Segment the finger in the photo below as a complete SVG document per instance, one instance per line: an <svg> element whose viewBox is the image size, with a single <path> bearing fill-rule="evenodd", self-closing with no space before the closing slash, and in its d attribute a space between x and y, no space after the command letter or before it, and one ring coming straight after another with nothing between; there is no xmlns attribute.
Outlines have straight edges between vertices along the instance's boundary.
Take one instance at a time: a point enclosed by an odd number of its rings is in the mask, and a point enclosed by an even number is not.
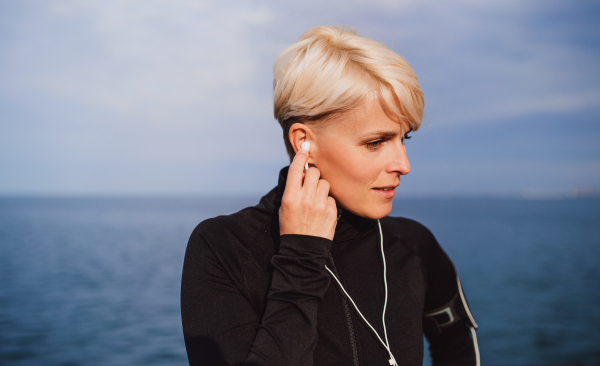
<svg viewBox="0 0 600 366"><path fill-rule="evenodd" d="M317 186L317 195L318 197L322 197L322 199L326 199L329 193L330 185L328 181L324 179L320 179Z"/></svg>
<svg viewBox="0 0 600 366"><path fill-rule="evenodd" d="M329 196L328 196L327 200L327 204L331 207L336 208L336 212L337 212L336 203L335 199L333 197Z"/></svg>
<svg viewBox="0 0 600 366"><path fill-rule="evenodd" d="M305 173L303 188L304 191L314 196L317 192L317 187L320 179L320 170L315 167L310 167Z"/></svg>
<svg viewBox="0 0 600 366"><path fill-rule="evenodd" d="M300 149L296 154L290 165L288 172L288 175L286 183L286 190L299 191L303 185L302 180L304 177L304 168L305 164L308 160L308 153L306 150Z"/></svg>
<svg viewBox="0 0 600 366"><path fill-rule="evenodd" d="M329 234L329 236L333 241L333 239L335 235L335 231L339 217L337 211L336 203L334 198L330 196L328 196L327 201L328 206L330 207L331 213L335 215L334 218L338 217L337 218L333 223L331 230Z"/></svg>

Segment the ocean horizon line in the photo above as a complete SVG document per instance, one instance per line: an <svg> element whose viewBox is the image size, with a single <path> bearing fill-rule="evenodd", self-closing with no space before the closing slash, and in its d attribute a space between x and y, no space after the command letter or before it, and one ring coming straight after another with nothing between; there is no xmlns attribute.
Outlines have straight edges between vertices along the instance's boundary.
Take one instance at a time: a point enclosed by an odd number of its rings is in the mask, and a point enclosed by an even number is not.
<svg viewBox="0 0 600 366"><path fill-rule="evenodd" d="M158 192L154 193L142 192L138 193L132 192L0 192L0 199L156 199L160 200L165 199L222 200L244 200L259 199L268 192L234 192L177 193L173 192ZM475 192L471 193L465 192L398 192L394 200L431 199L507 199L530 200L557 200L580 199L600 199L600 190L590 189L573 189L562 191L526 190L519 192Z"/></svg>

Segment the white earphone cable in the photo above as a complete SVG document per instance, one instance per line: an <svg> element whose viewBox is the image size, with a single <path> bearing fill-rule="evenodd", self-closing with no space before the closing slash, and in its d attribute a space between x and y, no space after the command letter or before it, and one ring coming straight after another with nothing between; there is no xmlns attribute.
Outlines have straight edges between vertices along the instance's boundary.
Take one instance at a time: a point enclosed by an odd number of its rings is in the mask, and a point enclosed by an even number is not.
<svg viewBox="0 0 600 366"><path fill-rule="evenodd" d="M375 329L371 325L360 311L354 301L346 291L340 281L330 269L326 265L325 267L333 277L336 281L343 292L353 305L356 310L365 323L366 323L377 337L383 346L388 352L390 357L389 362L390 365L398 365L390 349L385 322L385 314L387 306L388 292L386 273L386 264L383 246L383 238L381 225L378 219L377 221L379 226L381 251L383 260L383 271L385 294L384 306L383 311L382 318L385 340L385 342L383 341Z"/></svg>

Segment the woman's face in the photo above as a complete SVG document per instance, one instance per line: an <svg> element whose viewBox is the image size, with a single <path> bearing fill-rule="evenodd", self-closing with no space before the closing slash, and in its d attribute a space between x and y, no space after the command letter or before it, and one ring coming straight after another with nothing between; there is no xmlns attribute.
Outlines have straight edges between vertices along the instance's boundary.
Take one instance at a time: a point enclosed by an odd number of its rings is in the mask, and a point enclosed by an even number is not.
<svg viewBox="0 0 600 366"><path fill-rule="evenodd" d="M393 198L401 176L409 173L410 167L404 144L404 137L410 130L407 122L397 122L389 118L384 112L376 95L371 92L360 105L337 118L326 122L325 127L321 129L310 153L312 162L321 171L321 177L330 183L330 194L340 206L360 216L375 219L387 216L391 211Z"/></svg>

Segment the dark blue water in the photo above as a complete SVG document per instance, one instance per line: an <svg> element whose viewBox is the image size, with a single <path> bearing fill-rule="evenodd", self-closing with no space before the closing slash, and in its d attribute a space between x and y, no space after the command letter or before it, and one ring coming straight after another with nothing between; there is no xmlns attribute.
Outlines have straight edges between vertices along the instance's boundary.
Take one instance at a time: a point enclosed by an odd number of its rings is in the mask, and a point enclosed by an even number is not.
<svg viewBox="0 0 600 366"><path fill-rule="evenodd" d="M0 365L187 365L179 309L179 290L182 262L188 237L197 223L205 218L234 211L255 203L258 199L166 199L0 198ZM600 364L600 199L580 199L553 201L530 201L514 199L463 199L399 199L395 204L393 215L412 217L430 228L456 264L474 315L480 326L478 333L483 363L489 365Z"/></svg>

